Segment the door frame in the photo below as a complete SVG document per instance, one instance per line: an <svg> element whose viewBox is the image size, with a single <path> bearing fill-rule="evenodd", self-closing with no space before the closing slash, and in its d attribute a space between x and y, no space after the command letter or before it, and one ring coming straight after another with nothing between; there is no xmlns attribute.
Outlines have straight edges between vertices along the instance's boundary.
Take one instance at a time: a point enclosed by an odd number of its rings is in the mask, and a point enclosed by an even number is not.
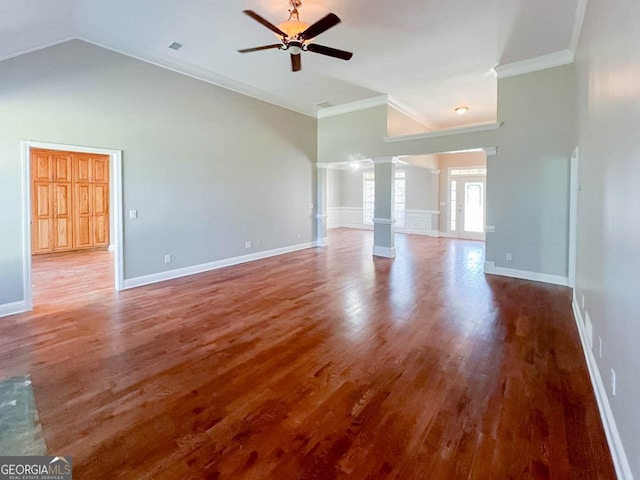
<svg viewBox="0 0 640 480"><path fill-rule="evenodd" d="M577 146L572 153L570 161L570 193L569 216L569 234L568 257L568 286L575 289L576 279L577 251L577 235L578 213L578 199L580 187L579 180L579 149Z"/></svg>
<svg viewBox="0 0 640 480"><path fill-rule="evenodd" d="M487 175L474 174L470 175L458 175L454 177L450 174L452 170L465 169L488 169L487 165L477 165L475 166L459 166L449 167L447 171L447 193L448 203L446 220L447 218L447 231L451 238L466 240L468 238L460 237L460 226L461 228L460 216L457 211L456 225L458 230L454 232L451 229L451 205L453 200L451 197L451 181L455 179L474 178L484 178L483 204L484 216L484 225L483 240L473 239L469 240L482 241L486 241L486 226L487 206L486 202L487 194ZM456 211L457 209L457 200L456 198Z"/></svg>
<svg viewBox="0 0 640 480"><path fill-rule="evenodd" d="M109 173L110 243L109 250L114 251L114 286L117 291L122 290L124 285L124 278L123 259L124 255L123 228L122 173L122 150L117 150L64 144L60 144L25 140L22 144L22 209L23 231L23 271L25 311L33 311L32 262L31 216L31 149L37 149L105 155L109 156Z"/></svg>

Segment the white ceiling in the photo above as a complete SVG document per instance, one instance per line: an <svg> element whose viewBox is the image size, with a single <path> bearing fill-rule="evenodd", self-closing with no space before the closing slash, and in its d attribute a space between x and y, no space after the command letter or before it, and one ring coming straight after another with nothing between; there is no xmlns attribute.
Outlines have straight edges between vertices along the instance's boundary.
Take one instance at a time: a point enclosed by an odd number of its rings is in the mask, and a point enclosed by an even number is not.
<svg viewBox="0 0 640 480"><path fill-rule="evenodd" d="M409 0L400 3L386 0L303 0L300 19L311 24L332 10L344 21L315 40L319 43L354 52L353 60L346 62L307 52L303 54L303 72L291 73L288 53L276 50L241 55L235 50L277 42L272 33L242 13L242 9L252 9L276 24L287 18L288 0L1 0L0 5L0 59L71 38L80 38L312 115L317 111L316 103L327 102L337 105L388 94L410 107L435 126L443 128L496 120L496 78L491 68L498 64L509 64L571 48L580 20L576 21L583 0ZM472 110L464 117L454 114L453 107L468 104ZM178 53L166 48L173 40L185 45Z"/></svg>

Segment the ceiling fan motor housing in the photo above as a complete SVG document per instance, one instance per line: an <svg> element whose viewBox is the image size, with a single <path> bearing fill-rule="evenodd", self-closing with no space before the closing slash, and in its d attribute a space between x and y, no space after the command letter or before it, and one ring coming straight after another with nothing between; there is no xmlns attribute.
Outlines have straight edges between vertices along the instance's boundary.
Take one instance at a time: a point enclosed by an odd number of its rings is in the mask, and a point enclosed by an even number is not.
<svg viewBox="0 0 640 480"><path fill-rule="evenodd" d="M292 40L288 42L288 48L291 54L295 55L299 55L303 50L303 43L300 41L296 40Z"/></svg>

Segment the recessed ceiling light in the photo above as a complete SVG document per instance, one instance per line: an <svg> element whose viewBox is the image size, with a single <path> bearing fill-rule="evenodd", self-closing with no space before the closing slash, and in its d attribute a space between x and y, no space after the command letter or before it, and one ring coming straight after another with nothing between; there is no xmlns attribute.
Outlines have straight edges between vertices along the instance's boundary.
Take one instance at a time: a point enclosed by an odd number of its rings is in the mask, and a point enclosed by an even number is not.
<svg viewBox="0 0 640 480"><path fill-rule="evenodd" d="M183 45L177 42L174 42L170 44L168 48L173 50L176 51L180 50L183 46Z"/></svg>
<svg viewBox="0 0 640 480"><path fill-rule="evenodd" d="M462 115L466 114L469 110L470 108L467 106L461 106L454 109L454 110L458 115Z"/></svg>

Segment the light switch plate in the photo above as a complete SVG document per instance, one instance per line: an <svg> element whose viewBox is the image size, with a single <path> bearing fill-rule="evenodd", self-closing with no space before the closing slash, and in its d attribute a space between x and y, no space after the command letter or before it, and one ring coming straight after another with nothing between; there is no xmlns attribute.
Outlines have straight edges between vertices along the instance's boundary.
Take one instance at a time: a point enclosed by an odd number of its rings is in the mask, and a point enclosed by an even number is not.
<svg viewBox="0 0 640 480"><path fill-rule="evenodd" d="M137 210L130 210L129 213L129 218L132 219L137 219L138 214Z"/></svg>

